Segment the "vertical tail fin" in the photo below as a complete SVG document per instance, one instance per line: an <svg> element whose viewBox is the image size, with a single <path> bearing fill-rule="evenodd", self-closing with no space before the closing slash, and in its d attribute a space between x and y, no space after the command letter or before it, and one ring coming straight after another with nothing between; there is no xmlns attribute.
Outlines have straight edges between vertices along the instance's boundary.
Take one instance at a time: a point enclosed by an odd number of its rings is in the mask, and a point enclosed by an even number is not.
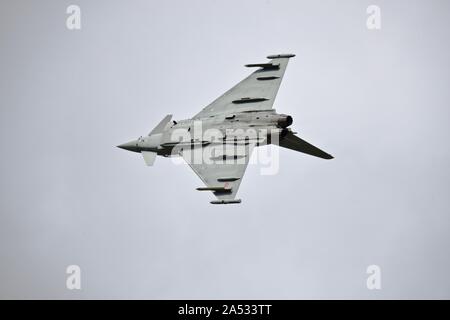
<svg viewBox="0 0 450 320"><path fill-rule="evenodd" d="M288 133L285 137L280 139L279 146L307 154L325 159L333 159L333 156L312 145L298 137L292 133Z"/></svg>

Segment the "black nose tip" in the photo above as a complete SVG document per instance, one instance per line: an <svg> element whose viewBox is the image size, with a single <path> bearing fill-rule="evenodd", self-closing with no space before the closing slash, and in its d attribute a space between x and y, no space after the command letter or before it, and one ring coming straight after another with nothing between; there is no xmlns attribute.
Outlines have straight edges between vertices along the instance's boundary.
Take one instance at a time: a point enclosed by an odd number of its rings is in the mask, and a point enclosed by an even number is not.
<svg viewBox="0 0 450 320"><path fill-rule="evenodd" d="M137 152L138 146L138 144L136 140L134 140L132 141L118 145L117 147L125 150Z"/></svg>

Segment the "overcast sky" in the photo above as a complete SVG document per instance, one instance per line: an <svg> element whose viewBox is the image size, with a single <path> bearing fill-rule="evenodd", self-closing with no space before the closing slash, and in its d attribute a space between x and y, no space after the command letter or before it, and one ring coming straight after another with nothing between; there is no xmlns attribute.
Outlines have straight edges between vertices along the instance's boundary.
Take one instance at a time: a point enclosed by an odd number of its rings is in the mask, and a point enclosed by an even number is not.
<svg viewBox="0 0 450 320"><path fill-rule="evenodd" d="M450 1L436 1L316 1L217 1L213 0L167 1L18 1L0 3L0 143L2 147L0 190L0 298L135 298L164 299L229 298L242 299L365 298L450 298L450 228L449 59ZM243 64L264 62L267 55L286 52L298 54L289 64L274 107L280 112L292 115L298 135L336 157L330 162L287 150L280 150L280 171L276 175L262 176L257 165L249 166L237 196L243 200L240 205L212 206L213 195L195 191L202 183L187 165L175 166L170 160L158 157L154 167L146 167L141 156L114 147L149 132L166 114L173 113L176 120L189 118L251 72ZM81 7L81 30L66 29L66 8L72 3ZM366 8L373 3L381 7L381 30L366 29ZM80 265L82 290L66 290L67 265ZM376 264L381 268L382 290L367 290L367 266Z"/></svg>

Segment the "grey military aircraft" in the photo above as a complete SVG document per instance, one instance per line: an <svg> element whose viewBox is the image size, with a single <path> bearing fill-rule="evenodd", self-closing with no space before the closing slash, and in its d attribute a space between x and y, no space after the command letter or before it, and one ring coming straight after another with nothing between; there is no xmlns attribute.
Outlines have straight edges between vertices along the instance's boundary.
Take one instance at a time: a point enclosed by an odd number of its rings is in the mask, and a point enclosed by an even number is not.
<svg viewBox="0 0 450 320"><path fill-rule="evenodd" d="M200 191L211 191L218 199L210 202L214 204L223 204L240 203L241 199L236 199L236 195L254 147L262 145L273 144L289 149L325 159L332 159L332 156L298 137L289 127L293 123L293 119L290 115L278 114L273 108L273 104L289 60L295 54L279 54L267 56L270 61L262 63L247 64L246 67L258 69L214 101L189 120L172 121L172 115L168 115L146 136L142 136L135 140L119 145L119 148L143 154L145 164L152 166L157 155L165 157L182 156L203 182L205 186L196 189Z"/></svg>

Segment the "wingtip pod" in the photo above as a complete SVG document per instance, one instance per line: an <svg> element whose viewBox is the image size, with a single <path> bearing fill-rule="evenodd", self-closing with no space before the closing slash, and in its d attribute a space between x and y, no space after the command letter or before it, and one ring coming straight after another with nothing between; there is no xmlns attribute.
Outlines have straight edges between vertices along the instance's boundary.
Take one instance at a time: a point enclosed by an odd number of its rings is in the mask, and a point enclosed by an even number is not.
<svg viewBox="0 0 450 320"><path fill-rule="evenodd" d="M290 58L295 57L295 54L273 54L275 55L271 55L267 56L267 59L271 59L284 58Z"/></svg>
<svg viewBox="0 0 450 320"><path fill-rule="evenodd" d="M241 203L241 199L231 199L229 200L216 200L209 202L212 204L236 204Z"/></svg>

